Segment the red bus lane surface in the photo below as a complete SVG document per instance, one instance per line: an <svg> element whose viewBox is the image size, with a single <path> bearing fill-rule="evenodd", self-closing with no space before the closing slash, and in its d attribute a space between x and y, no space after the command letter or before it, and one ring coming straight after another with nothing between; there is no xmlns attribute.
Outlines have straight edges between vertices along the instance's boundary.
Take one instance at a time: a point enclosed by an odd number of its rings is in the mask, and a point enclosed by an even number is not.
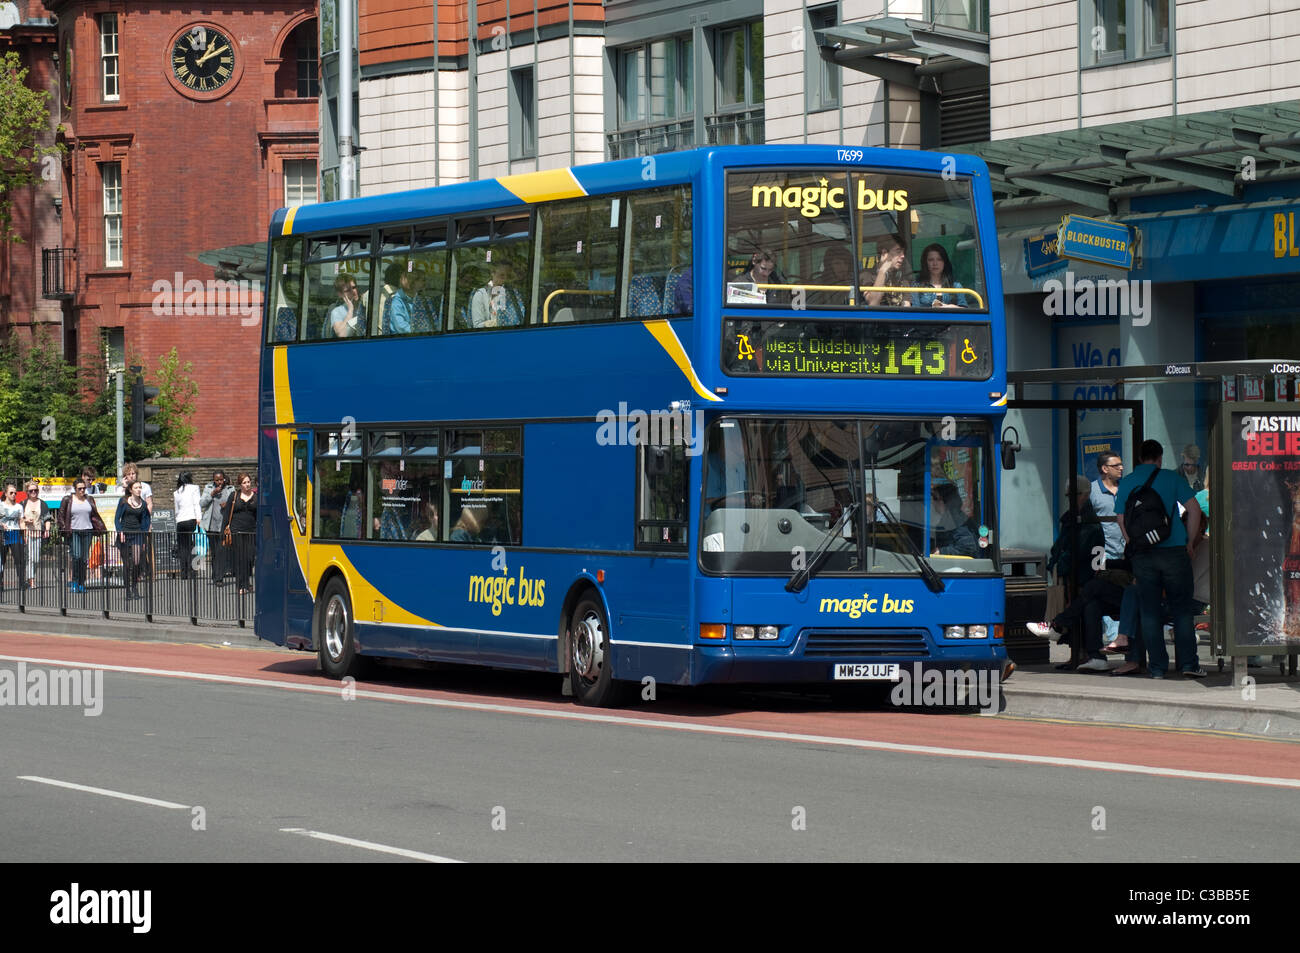
<svg viewBox="0 0 1300 953"><path fill-rule="evenodd" d="M356 682L357 699L452 706L527 717L568 718L656 730L690 730L807 744L833 744L930 756L1020 760L1027 757L1042 765L1087 770L1136 770L1147 768L1215 774L1209 780L1269 783L1268 779L1300 780L1300 745L1285 741L1148 728L1018 720L1013 710L1000 717L879 710L862 712L828 710L816 697L805 702L744 696L745 709L692 698L690 692L620 710L587 709L559 696L557 678L554 694L528 689L509 695L421 687L421 681L436 682L442 673L379 670L376 679ZM339 693L341 684L319 675L315 656L300 652L152 642L136 642L4 632L0 634L0 659L8 668L18 661L57 667L120 669L154 677L181 678L266 686L267 690ZM1056 764L1036 759L1063 759L1093 764Z"/></svg>

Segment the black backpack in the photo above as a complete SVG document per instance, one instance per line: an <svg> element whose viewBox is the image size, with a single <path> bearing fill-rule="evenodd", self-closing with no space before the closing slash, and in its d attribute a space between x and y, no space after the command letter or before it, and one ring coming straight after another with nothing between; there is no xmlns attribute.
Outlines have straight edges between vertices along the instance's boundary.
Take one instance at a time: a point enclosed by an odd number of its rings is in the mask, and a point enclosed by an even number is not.
<svg viewBox="0 0 1300 953"><path fill-rule="evenodd" d="M1130 494L1125 504L1124 519L1130 549L1134 553L1145 554L1169 538L1172 530L1172 520L1161 496L1151 486L1161 471L1156 467L1144 484Z"/></svg>

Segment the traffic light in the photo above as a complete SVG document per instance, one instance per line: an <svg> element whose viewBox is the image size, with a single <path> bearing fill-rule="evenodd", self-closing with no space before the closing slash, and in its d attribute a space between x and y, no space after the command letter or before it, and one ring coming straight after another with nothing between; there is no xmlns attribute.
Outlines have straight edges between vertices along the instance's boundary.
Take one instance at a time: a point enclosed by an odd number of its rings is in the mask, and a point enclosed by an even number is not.
<svg viewBox="0 0 1300 953"><path fill-rule="evenodd" d="M142 376L137 373L132 388L132 439L137 443L143 443L146 439L157 436L161 429L159 424L149 423L149 419L157 415L161 409L151 403L159 396L159 388L145 385Z"/></svg>

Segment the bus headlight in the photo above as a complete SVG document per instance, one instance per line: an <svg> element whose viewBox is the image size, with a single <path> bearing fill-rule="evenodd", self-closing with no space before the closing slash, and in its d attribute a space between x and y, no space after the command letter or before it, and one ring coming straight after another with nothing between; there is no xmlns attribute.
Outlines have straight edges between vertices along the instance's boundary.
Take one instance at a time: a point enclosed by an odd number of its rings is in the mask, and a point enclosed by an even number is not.
<svg viewBox="0 0 1300 953"><path fill-rule="evenodd" d="M949 625L944 627L944 637L951 639L962 639L967 637L967 630L965 626L959 625Z"/></svg>
<svg viewBox="0 0 1300 953"><path fill-rule="evenodd" d="M733 636L734 640L753 640L756 636L755 627L751 625L740 625L734 627Z"/></svg>
<svg viewBox="0 0 1300 953"><path fill-rule="evenodd" d="M759 626L758 633L759 640L775 640L779 638L779 627L770 625Z"/></svg>
<svg viewBox="0 0 1300 953"><path fill-rule="evenodd" d="M971 625L967 627L967 637L974 639L984 639L988 637L988 625Z"/></svg>

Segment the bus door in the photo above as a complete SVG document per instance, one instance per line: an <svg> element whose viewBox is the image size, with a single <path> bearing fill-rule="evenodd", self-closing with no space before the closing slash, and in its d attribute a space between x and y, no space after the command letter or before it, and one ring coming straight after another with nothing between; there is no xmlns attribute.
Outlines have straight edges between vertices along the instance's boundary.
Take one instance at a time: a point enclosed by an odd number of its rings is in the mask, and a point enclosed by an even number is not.
<svg viewBox="0 0 1300 953"><path fill-rule="evenodd" d="M308 588L310 549L308 545L309 537L311 439L311 430L294 431L292 439L292 465L291 484L285 488L289 498L290 516L288 529L290 536L282 550L289 563L282 574L286 612L286 624L289 643L305 647L311 644L312 596ZM299 564L298 553L304 554Z"/></svg>

